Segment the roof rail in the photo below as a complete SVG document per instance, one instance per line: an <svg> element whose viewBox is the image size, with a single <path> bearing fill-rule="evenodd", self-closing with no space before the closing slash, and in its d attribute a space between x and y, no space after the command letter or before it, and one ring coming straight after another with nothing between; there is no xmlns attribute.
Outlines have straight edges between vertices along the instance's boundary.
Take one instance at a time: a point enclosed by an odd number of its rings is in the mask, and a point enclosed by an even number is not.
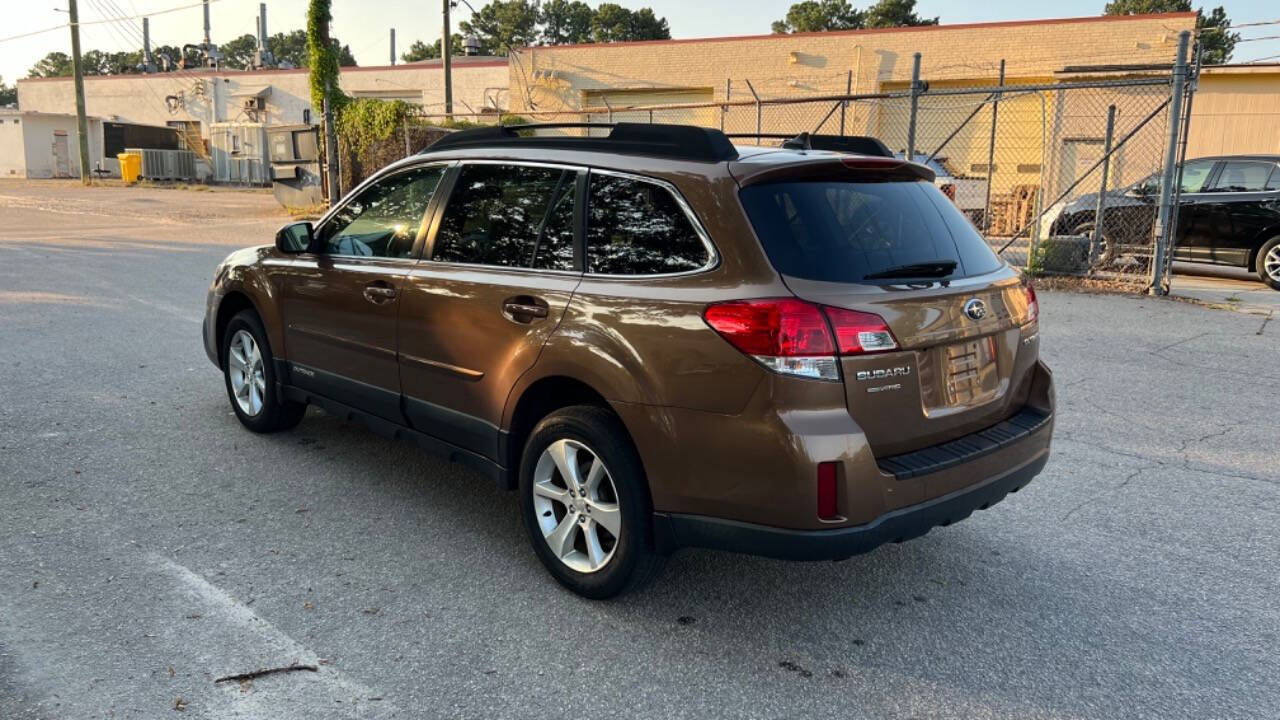
<svg viewBox="0 0 1280 720"><path fill-rule="evenodd" d="M728 138L749 138L783 140L782 147L788 149L833 151L883 157L894 157L893 153L880 139L869 136L851 136L812 134L803 132L797 135L774 133L736 133L727 135Z"/></svg>
<svg viewBox="0 0 1280 720"><path fill-rule="evenodd" d="M440 138L421 152L431 152L459 148L494 147L523 147L568 149L671 158L707 162L720 162L737 158L737 151L725 135L718 130L688 125L621 123L555 123L481 127L454 132ZM610 129L608 136L551 136L534 134L540 129Z"/></svg>

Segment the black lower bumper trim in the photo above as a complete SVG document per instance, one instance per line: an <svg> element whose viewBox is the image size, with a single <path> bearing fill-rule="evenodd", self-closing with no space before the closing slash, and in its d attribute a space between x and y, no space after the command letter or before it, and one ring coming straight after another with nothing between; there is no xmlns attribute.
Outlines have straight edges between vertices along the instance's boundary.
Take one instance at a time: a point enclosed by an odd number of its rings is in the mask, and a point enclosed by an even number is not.
<svg viewBox="0 0 1280 720"><path fill-rule="evenodd" d="M948 442L877 460L881 471L902 480L936 472L969 462L1019 442L1040 430L1051 421L1051 414L1031 407L1024 407L1018 413L999 423L979 431Z"/></svg>
<svg viewBox="0 0 1280 720"><path fill-rule="evenodd" d="M659 549L671 550L681 547L699 547L731 551L789 560L836 560L867 552L885 543L902 541L923 535L935 526L948 525L968 517L974 510L988 508L1029 483L1045 467L1049 454L1047 448L1031 461L1009 472L919 504L889 512L865 525L828 530L792 530L695 515L655 513L655 532Z"/></svg>

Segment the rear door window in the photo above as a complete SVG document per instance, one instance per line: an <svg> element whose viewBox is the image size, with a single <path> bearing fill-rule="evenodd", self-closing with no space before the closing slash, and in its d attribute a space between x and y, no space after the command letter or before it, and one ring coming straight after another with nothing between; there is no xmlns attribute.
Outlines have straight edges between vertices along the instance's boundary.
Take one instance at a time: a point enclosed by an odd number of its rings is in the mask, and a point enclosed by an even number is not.
<svg viewBox="0 0 1280 720"><path fill-rule="evenodd" d="M647 275L685 272L704 268L711 260L710 252L691 220L671 190L662 184L637 178L593 172L590 176L586 238L587 271L592 273L615 275Z"/></svg>
<svg viewBox="0 0 1280 720"><path fill-rule="evenodd" d="M1209 190L1213 192L1255 192L1264 191L1275 166L1275 163L1252 161L1230 161L1225 163L1223 168Z"/></svg>
<svg viewBox="0 0 1280 720"><path fill-rule="evenodd" d="M573 169L507 164L471 164L462 166L436 235L432 260L448 262L572 271L574 267L574 200L578 171Z"/></svg>
<svg viewBox="0 0 1280 720"><path fill-rule="evenodd" d="M1003 264L969 222L932 184L923 182L869 182L807 181L755 185L744 188L739 196L773 266L783 275L829 282L862 282L869 276L901 266L954 260L957 269L947 278L961 278L993 272Z"/></svg>

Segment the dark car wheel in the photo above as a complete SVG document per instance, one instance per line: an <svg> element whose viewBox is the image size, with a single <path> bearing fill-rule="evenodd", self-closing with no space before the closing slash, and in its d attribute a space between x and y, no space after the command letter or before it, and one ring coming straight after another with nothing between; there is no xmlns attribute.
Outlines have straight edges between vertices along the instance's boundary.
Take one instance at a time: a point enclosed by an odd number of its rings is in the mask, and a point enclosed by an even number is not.
<svg viewBox="0 0 1280 720"><path fill-rule="evenodd" d="M253 310L245 310L235 315L228 323L223 335L221 355L225 383L232 408L243 425L254 432L267 433L292 428L300 422L306 410L306 404L282 399L276 391L275 370L270 346L260 320Z"/></svg>
<svg viewBox="0 0 1280 720"><path fill-rule="evenodd" d="M1099 241L1098 255L1096 264L1100 267L1105 267L1110 265L1114 262L1116 249L1114 240L1110 237L1110 233L1104 231ZM1094 222L1087 222L1076 226L1071 232L1072 235L1084 235L1092 237L1094 233Z"/></svg>
<svg viewBox="0 0 1280 720"><path fill-rule="evenodd" d="M1274 289L1280 290L1280 235L1267 241L1258 252L1255 269L1262 281Z"/></svg>
<svg viewBox="0 0 1280 720"><path fill-rule="evenodd" d="M657 575L665 559L654 551L649 497L641 462L621 422L609 410L594 406L572 406L556 411L537 424L524 448L520 469L520 508L533 548L544 565L560 583L581 596L603 600L642 587Z"/></svg>

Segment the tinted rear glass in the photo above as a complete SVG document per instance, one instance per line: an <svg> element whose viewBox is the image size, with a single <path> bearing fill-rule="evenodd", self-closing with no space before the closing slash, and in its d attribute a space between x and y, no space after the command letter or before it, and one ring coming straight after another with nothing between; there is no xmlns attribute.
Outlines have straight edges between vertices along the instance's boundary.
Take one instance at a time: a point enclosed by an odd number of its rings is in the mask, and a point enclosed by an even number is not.
<svg viewBox="0 0 1280 720"><path fill-rule="evenodd" d="M951 260L958 264L950 279L989 273L1001 267L1001 261L957 208L931 184L923 182L855 182L813 181L754 185L743 189L740 197L774 267L782 274L806 279L835 282L861 282L868 276L904 265Z"/></svg>

